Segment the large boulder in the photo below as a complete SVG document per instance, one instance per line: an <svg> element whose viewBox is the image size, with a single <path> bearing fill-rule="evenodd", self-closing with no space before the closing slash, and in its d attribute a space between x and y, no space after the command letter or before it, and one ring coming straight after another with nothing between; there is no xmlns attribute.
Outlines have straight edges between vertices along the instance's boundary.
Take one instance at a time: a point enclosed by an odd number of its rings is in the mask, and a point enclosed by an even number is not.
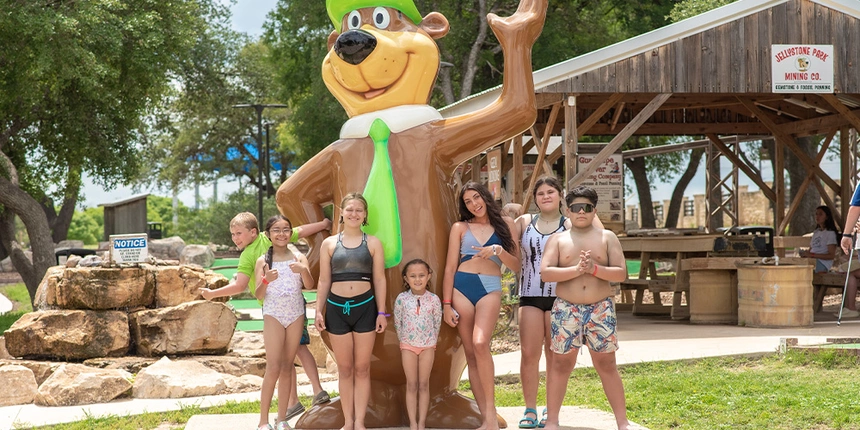
<svg viewBox="0 0 860 430"><path fill-rule="evenodd" d="M215 255L212 249L205 245L186 245L182 251L180 257L180 264L192 264L207 268L212 266L215 259Z"/></svg>
<svg viewBox="0 0 860 430"><path fill-rule="evenodd" d="M218 394L229 394L251 392L260 390L262 386L263 380L262 376L252 375L244 375L240 376L228 375L223 375L225 383L225 388Z"/></svg>
<svg viewBox="0 0 860 430"><path fill-rule="evenodd" d="M36 379L33 372L26 367L18 365L8 365L6 366L0 366L0 398L0 407L18 405L28 404L32 403L37 394L38 387Z"/></svg>
<svg viewBox="0 0 860 430"><path fill-rule="evenodd" d="M179 260L183 249L186 245L183 239L178 236L173 236L165 239L151 239L148 243L148 254L153 257L164 260Z"/></svg>
<svg viewBox="0 0 860 430"><path fill-rule="evenodd" d="M119 369L134 374L138 373L143 369L156 362L155 358L140 357L134 356L128 356L126 357L103 357L88 359L83 361L83 364L94 368L111 369Z"/></svg>
<svg viewBox="0 0 860 430"><path fill-rule="evenodd" d="M53 266L48 269L45 275L37 288L34 298L33 310L43 310L54 309L56 308L48 304L49 300L52 303L56 303L56 294L57 286L62 279L65 270L65 266Z"/></svg>
<svg viewBox="0 0 860 430"><path fill-rule="evenodd" d="M266 362L265 358L255 357L250 358L230 356L197 356L188 358L198 362L220 373L236 376L251 375L255 375L261 377L265 375Z"/></svg>
<svg viewBox="0 0 860 430"><path fill-rule="evenodd" d="M45 361L31 360L0 360L0 367L4 366L15 365L26 367L32 371L35 377L37 384L40 385L52 375L63 363Z"/></svg>
<svg viewBox="0 0 860 430"><path fill-rule="evenodd" d="M131 335L137 348L137 354L144 356L208 354L222 354L226 353L238 319L226 304L201 300L181 304L173 307L139 311L130 314L130 323Z"/></svg>
<svg viewBox="0 0 860 430"><path fill-rule="evenodd" d="M41 357L77 360L100 357L125 355L129 349L129 331L128 318L127 313L116 311L60 310L43 311L27 313L12 325L5 333L7 351L14 357Z"/></svg>
<svg viewBox="0 0 860 430"><path fill-rule="evenodd" d="M35 399L35 404L43 406L68 406L101 403L107 403L129 391L132 387L132 375L126 371L115 369L111 370L94 368L79 364L65 364L58 369L43 383L38 387L38 394Z"/></svg>
<svg viewBox="0 0 860 430"><path fill-rule="evenodd" d="M172 361L166 357L164 357L137 374L133 386L133 398L180 398L213 395L223 392L226 388L225 379L223 375L195 361L190 360Z"/></svg>
<svg viewBox="0 0 860 430"><path fill-rule="evenodd" d="M225 286L228 282L227 278L220 274L192 266L147 266L153 271L155 278L156 291L155 298L156 307L169 307L196 300L202 299L198 291L202 288L216 289ZM214 301L225 302L229 298L225 297Z"/></svg>
<svg viewBox="0 0 860 430"><path fill-rule="evenodd" d="M7 348L6 350L5 341L5 337L1 336L0 337L0 360L6 359L10 359L15 358L9 354Z"/></svg>
<svg viewBox="0 0 860 430"><path fill-rule="evenodd" d="M247 332L241 331L236 331L233 336L230 346L233 355L236 355L242 357L265 357L265 351L262 333Z"/></svg>
<svg viewBox="0 0 860 430"><path fill-rule="evenodd" d="M82 267L65 269L62 279L57 284L53 295L48 291L46 304L64 309L84 309L101 310L145 306L151 306L155 299L155 280L152 272L141 267L121 268Z"/></svg>

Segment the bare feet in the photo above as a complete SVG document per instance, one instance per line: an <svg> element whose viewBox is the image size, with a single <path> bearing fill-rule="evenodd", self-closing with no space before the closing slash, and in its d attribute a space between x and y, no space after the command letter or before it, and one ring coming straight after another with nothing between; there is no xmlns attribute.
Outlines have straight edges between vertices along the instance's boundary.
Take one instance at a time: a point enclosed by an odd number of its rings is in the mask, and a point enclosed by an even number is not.
<svg viewBox="0 0 860 430"><path fill-rule="evenodd" d="M628 421L623 422L625 423L619 424L618 425L618 430L628 430L630 425Z"/></svg>

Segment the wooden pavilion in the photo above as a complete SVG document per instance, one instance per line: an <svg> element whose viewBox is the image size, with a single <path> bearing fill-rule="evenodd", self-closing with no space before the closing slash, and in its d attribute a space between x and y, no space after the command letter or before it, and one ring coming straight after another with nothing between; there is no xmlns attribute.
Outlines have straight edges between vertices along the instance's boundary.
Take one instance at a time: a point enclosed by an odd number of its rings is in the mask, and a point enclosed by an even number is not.
<svg viewBox="0 0 860 430"><path fill-rule="evenodd" d="M710 169L706 186L711 217L725 212L737 225L737 194L737 171L743 171L775 205L776 235L782 235L800 200L786 202L784 168L785 150L795 153L809 172L801 188L817 187L828 206L837 209L829 193L849 202L857 181L858 132L860 128L860 0L741 0L735 3L534 72L538 119L529 131L511 141L501 143L503 154L513 153L502 161L502 175L513 169L513 180L508 190L514 202L529 204L531 188L540 174L552 172L550 166L564 156L565 178L569 188L578 184L632 135L706 135L709 166L725 157L735 166L733 177L719 177L719 169ZM776 140L775 177L772 186L767 185L740 153L742 139L765 135ZM578 172L574 158L564 154L579 154L579 139L587 135L614 136L587 167ZM832 68L832 79L824 85L785 86L784 80L808 77L802 63L811 60ZM441 109L443 116L453 116L485 106L497 98L501 90L499 86ZM839 145L841 156L840 182L824 172L818 165L831 145ZM821 134L827 136L817 157L808 157L799 147L796 138ZM524 175L523 154L536 147L539 153L533 174ZM800 61L790 76L778 62L785 59ZM648 148L638 155L690 148L682 145L675 148ZM550 136L561 136L564 144L548 152ZM483 161L481 156L472 161L472 172L478 172ZM842 205L842 213L833 212L839 223L844 218L848 205Z"/></svg>

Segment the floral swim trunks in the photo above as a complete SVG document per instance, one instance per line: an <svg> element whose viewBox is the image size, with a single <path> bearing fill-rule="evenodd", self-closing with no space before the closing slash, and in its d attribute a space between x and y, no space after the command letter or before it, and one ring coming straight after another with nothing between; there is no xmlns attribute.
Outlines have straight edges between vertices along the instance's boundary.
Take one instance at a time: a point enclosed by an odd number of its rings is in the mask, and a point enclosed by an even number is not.
<svg viewBox="0 0 860 430"><path fill-rule="evenodd" d="M585 342L592 351L602 353L615 352L618 348L616 327L617 323L613 300L608 298L593 304L574 304L557 297L551 311L551 350L556 353L567 354L573 349L579 349Z"/></svg>

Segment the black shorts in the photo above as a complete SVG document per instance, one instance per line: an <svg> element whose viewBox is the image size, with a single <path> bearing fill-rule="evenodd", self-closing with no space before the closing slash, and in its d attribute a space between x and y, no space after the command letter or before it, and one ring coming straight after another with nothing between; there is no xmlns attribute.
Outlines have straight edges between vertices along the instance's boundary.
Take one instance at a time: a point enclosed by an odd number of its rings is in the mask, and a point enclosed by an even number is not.
<svg viewBox="0 0 860 430"><path fill-rule="evenodd" d="M520 296L519 301L520 307L529 306L538 308L545 312L549 312L552 308L555 301L556 297L542 297L524 296Z"/></svg>
<svg viewBox="0 0 860 430"><path fill-rule="evenodd" d="M325 323L327 331L332 334L337 335L347 334L351 332L362 333L375 331L376 327L377 311L377 307L372 289L364 293L351 297L343 297L330 293L326 303Z"/></svg>

